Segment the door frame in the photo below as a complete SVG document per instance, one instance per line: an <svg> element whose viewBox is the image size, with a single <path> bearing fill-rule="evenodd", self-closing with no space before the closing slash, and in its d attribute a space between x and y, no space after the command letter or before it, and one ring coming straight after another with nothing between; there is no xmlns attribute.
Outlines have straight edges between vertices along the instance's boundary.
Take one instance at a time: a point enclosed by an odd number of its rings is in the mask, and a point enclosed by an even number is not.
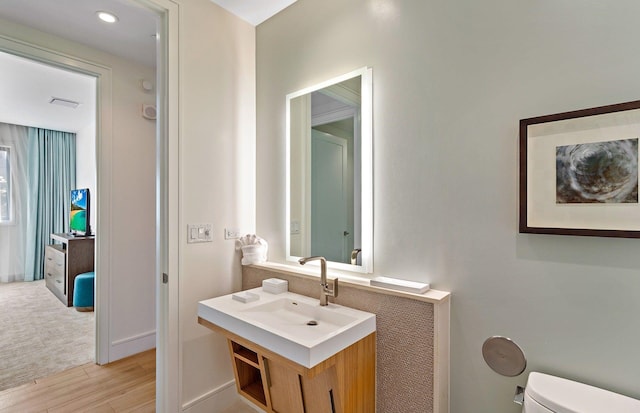
<svg viewBox="0 0 640 413"><path fill-rule="evenodd" d="M69 71L90 76L96 78L96 111L95 115L96 125L95 143L96 155L96 187L97 197L96 220L99 230L96 235L96 241L95 270L97 275L96 280L95 310L96 326L96 342L95 361L99 364L106 364L109 360L109 285L111 266L110 255L111 213L108 202L111 196L111 178L112 124L111 120L112 98L111 92L112 78L112 69L106 66L76 58L54 50L31 44L9 36L0 35L0 51Z"/></svg>
<svg viewBox="0 0 640 413"><path fill-rule="evenodd" d="M180 66L180 24L180 4L174 0L126 0L156 12L160 18L159 39L157 62L157 122L156 223L156 370L156 412L178 412L182 410L182 368L179 302L180 297L179 292L181 264L180 260L179 235L181 201L180 178L181 129Z"/></svg>

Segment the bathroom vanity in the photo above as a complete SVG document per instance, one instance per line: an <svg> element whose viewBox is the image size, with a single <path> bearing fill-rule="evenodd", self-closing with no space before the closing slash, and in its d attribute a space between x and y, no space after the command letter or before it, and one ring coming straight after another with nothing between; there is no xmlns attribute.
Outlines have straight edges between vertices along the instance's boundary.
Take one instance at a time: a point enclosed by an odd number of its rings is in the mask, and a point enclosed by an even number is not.
<svg viewBox="0 0 640 413"><path fill-rule="evenodd" d="M428 413L449 413L449 335L450 293L432 289L423 294L416 294L372 286L365 280L352 279L341 273L339 297L329 300L333 303L376 314L376 411L387 413L423 412ZM270 263L243 266L242 288L248 290L259 287L265 279L276 278L288 281L288 290L305 296L316 296L319 292L317 270ZM328 273L329 279L336 275Z"/></svg>
<svg viewBox="0 0 640 413"><path fill-rule="evenodd" d="M223 335L227 339L238 392L244 397L267 412L292 413L370 413L376 412L376 348L375 315L335 304L324 307L319 306L317 299L292 293L270 294L256 288L249 291L259 297L255 302L241 302L232 298L233 294L200 302L198 309L198 323Z"/></svg>

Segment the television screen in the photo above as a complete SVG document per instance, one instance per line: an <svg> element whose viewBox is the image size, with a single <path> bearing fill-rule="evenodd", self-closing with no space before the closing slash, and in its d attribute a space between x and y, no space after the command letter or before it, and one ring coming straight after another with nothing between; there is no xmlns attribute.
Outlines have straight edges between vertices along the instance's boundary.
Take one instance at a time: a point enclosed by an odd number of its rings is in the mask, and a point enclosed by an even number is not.
<svg viewBox="0 0 640 413"><path fill-rule="evenodd" d="M70 232L85 235L89 235L90 232L89 227L89 207L90 203L89 198L89 189L75 189L71 191L71 196L70 227Z"/></svg>

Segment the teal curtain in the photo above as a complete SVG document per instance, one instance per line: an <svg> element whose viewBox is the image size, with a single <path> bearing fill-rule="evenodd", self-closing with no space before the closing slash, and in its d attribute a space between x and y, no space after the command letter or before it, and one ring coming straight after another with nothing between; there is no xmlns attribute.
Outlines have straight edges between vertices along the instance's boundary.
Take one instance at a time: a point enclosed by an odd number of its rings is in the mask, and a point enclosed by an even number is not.
<svg viewBox="0 0 640 413"><path fill-rule="evenodd" d="M32 281L44 278L44 252L46 245L51 243L50 234L66 232L68 228L70 205L70 190L75 189L76 175L76 138L74 133L63 132L29 127L28 132L27 158L28 162L27 171L28 186L25 264L25 281Z"/></svg>

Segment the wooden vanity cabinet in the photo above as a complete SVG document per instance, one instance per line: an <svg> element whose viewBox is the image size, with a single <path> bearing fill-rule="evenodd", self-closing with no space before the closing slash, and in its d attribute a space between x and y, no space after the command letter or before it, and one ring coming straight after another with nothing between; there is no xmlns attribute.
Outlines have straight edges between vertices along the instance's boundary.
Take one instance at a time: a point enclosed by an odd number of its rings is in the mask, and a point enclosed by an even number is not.
<svg viewBox="0 0 640 413"><path fill-rule="evenodd" d="M267 401L264 384L266 380L264 363L257 353L228 339L229 346L232 357L233 367L237 388L239 393L259 406L267 406Z"/></svg>
<svg viewBox="0 0 640 413"><path fill-rule="evenodd" d="M228 341L237 388L240 394L265 411L271 413L375 413L375 332L369 335L326 360L311 368L307 368L215 325L199 317L199 323L226 336Z"/></svg>

